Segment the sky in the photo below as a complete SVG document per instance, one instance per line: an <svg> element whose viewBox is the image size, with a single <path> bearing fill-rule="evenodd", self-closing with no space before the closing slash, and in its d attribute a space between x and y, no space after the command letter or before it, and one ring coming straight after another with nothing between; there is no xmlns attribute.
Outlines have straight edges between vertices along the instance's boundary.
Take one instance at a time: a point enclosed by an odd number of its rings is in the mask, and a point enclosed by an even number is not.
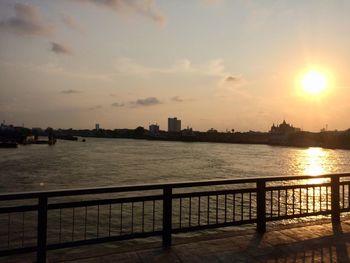
<svg viewBox="0 0 350 263"><path fill-rule="evenodd" d="M283 119L304 130L318 131L322 128L343 130L350 128L350 79L349 75L350 47L350 0L265 0L98 0L59 0L55 1L37 0L0 0L0 120L27 127L82 128L94 129L95 123L107 129L146 127L152 123L158 123L161 129L167 130L167 117L177 117L182 120L182 126L204 131L213 128L222 131L234 129L238 131L268 131L273 123L281 123ZM324 92L316 95L307 94L301 89L300 79L309 70L317 70L327 77L327 87Z"/></svg>

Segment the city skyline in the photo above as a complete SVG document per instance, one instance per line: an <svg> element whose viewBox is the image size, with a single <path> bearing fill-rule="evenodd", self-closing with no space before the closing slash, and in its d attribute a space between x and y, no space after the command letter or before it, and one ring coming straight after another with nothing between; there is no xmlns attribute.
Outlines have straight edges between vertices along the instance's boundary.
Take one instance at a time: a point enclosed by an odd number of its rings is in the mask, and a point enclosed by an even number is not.
<svg viewBox="0 0 350 263"><path fill-rule="evenodd" d="M232 133L236 132L241 133L250 132L267 133L275 133L275 128L277 131L280 127L287 126L287 130L291 128L294 132L310 132L301 128L293 126L293 123L288 123L285 119L280 122L275 122L271 124L268 130L237 130L233 128L227 128L224 130L216 129L214 126L207 130L200 130L187 124L184 128L181 124L182 120L176 117L167 117L167 126L162 127L158 122L149 122L148 125L144 126L137 125L137 127L115 127L109 128L103 127L100 123L96 123L90 127L70 128L72 127L46 127L61 130L71 130L69 129L78 130L93 130L97 131L102 130L131 130L136 129L140 127L153 133L156 133L160 131L175 132L179 132L191 130L201 132L213 132L213 131L221 133ZM39 127L26 127L24 124L20 125L16 125L12 123L7 123L4 119L1 124L1 127L20 127L32 129L46 130L45 126ZM328 129L328 125L315 132L338 132L349 131L350 129L342 130L333 129L335 130Z"/></svg>
<svg viewBox="0 0 350 263"><path fill-rule="evenodd" d="M283 119L304 130L317 131L328 126L329 130L344 130L350 127L348 98L350 94L350 82L347 72L349 58L348 45L350 41L348 26L350 19L346 11L350 9L350 3L343 1L266 1L262 3L252 0L227 1L223 0L196 0L183 2L134 0L128 1L69 0L65 1L15 1L5 0L0 3L0 76L1 80L0 99L0 119L13 124L31 127L78 128L91 128L96 122L106 129L146 127L151 123L157 123L165 129L168 116L176 116L183 121L183 126L205 131L209 129L247 131L251 130L268 131L273 123L280 123ZM327 77L327 86L323 92L315 95L312 90L308 93L301 89L302 83L308 82L310 78L301 79L309 70L317 70ZM311 79L322 80L317 74L311 74Z"/></svg>

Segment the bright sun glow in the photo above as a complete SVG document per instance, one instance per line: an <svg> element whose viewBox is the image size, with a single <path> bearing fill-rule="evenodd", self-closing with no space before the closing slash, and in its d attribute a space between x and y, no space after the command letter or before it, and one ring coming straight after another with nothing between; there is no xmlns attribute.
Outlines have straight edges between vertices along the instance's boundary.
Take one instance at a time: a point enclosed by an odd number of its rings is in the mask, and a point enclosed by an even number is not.
<svg viewBox="0 0 350 263"><path fill-rule="evenodd" d="M324 74L321 73L317 71L310 71L304 75L301 82L304 91L311 95L317 95L321 93L327 86L327 79Z"/></svg>

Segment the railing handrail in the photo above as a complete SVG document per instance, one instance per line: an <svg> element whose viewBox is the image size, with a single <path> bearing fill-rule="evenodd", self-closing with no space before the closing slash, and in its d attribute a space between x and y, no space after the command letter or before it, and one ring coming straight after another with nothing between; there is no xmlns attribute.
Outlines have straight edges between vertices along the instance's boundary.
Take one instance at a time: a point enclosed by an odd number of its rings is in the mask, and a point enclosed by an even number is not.
<svg viewBox="0 0 350 263"><path fill-rule="evenodd" d="M257 177L241 179L227 179L207 180L197 181L177 182L153 184L126 185L122 186L113 186L89 188L64 189L62 190L34 191L23 192L5 193L0 194L0 201L7 200L34 199L42 196L49 197L55 197L72 196L81 195L102 194L122 192L131 192L143 190L161 190L165 188L185 188L205 186L242 184L247 183L267 182L286 181L299 180L312 179L338 177L350 177L350 173L332 173L334 174L312 175L290 176Z"/></svg>

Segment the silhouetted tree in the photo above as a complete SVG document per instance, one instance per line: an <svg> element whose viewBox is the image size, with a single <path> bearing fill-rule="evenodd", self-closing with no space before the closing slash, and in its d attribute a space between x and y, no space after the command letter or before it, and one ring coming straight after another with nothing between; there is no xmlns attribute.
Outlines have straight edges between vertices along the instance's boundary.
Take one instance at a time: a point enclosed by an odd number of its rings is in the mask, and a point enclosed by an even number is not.
<svg viewBox="0 0 350 263"><path fill-rule="evenodd" d="M141 126L137 127L134 131L134 136L138 138L139 137L143 137L145 133L145 129L142 127Z"/></svg>

